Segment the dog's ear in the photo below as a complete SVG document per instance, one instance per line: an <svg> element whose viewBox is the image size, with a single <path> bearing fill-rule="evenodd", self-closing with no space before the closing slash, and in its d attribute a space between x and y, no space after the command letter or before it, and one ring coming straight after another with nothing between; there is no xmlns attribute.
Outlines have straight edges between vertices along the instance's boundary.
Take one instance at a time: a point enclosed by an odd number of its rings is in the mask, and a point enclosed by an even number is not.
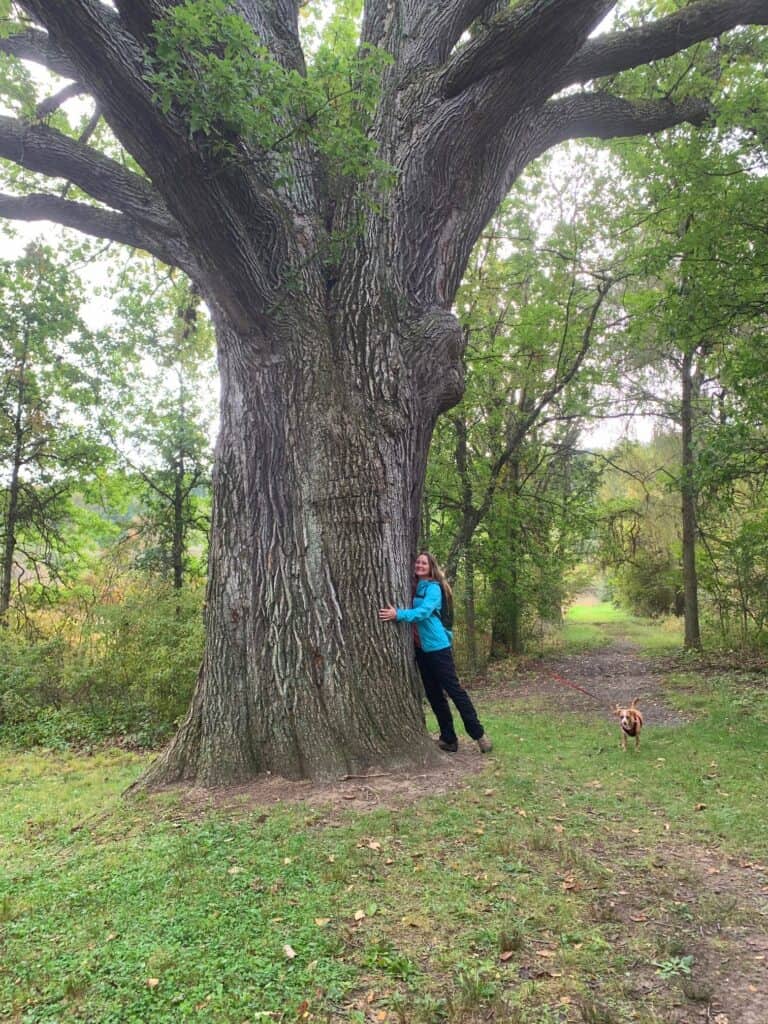
<svg viewBox="0 0 768 1024"><path fill-rule="evenodd" d="M633 699L630 706L633 708L637 707L639 703L639 698L634 698L636 699Z"/></svg>
<svg viewBox="0 0 768 1024"><path fill-rule="evenodd" d="M613 713L618 716L620 716L622 710L618 704L616 705Z"/></svg>

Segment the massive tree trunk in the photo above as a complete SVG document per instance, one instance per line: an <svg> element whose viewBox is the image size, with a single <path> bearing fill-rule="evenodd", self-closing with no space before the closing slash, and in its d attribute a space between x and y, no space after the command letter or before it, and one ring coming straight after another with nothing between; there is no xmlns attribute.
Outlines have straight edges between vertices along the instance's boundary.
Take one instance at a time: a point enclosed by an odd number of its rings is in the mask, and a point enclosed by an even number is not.
<svg viewBox="0 0 768 1024"><path fill-rule="evenodd" d="M193 780L211 785L246 779L266 770L291 778L330 777L358 773L373 765L422 765L429 755L409 648L401 629L377 622L377 609L390 598L406 603L423 473L436 411L427 384L411 374L400 358L400 344L392 344L389 359L374 345L379 363L375 378L360 376L360 345L351 346L343 331L297 310L291 357L266 363L251 354L249 340L219 322L222 418L216 454L213 520L206 610L207 644L196 695L187 718L171 746L150 771L149 781ZM397 327L369 314L369 331L392 333ZM443 365L440 378L456 378L456 366Z"/></svg>
<svg viewBox="0 0 768 1024"><path fill-rule="evenodd" d="M152 784L185 779L209 785L244 780L266 770L292 777L321 777L421 761L428 753L406 629L377 623L376 608L385 600L406 603L425 463L435 417L461 397L462 334L449 310L474 243L513 182L529 162L565 138L645 134L682 122L703 123L709 106L699 99L639 103L601 91L569 89L672 54L739 24L768 21L768 0L701 0L655 22L592 39L590 35L616 0L524 0L508 6L485 0L365 0L360 43L388 54L376 112L352 115L395 173L388 191L375 173L343 177L337 142L331 156L314 136L311 103L275 109L281 147L226 119L195 128L181 99L159 104L147 71L163 63L156 52L158 24L179 5L168 0L16 0L32 21L0 41L0 50L47 65L93 95L109 127L144 174L41 122L0 117L0 155L34 172L68 180L100 205L94 206L53 193L0 196L0 216L51 220L143 249L188 273L206 299L216 322L222 383L222 424L216 455L205 656L191 710L172 745L148 774ZM232 5L271 56L273 81L306 75L295 0L232 0ZM171 78L199 87L203 64L222 57L212 46L199 62L183 47ZM334 102L321 92L318 112Z"/></svg>

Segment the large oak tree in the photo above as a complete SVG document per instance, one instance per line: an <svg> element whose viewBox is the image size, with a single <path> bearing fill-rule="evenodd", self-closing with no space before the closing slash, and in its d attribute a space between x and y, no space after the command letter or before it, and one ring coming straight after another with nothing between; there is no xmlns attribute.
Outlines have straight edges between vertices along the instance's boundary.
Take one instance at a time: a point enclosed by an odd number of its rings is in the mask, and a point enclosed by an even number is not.
<svg viewBox="0 0 768 1024"><path fill-rule="evenodd" d="M267 770L291 777L322 777L422 761L429 753L404 630L377 624L375 610L385 599L406 600L427 451L436 417L461 397L463 336L450 307L473 245L516 178L535 157L565 139L641 134L707 118L707 104L699 97L635 102L600 86L610 76L673 55L742 24L768 24L768 0L697 0L665 16L592 37L591 33L617 4L608 0L365 0L360 28L360 76L376 54L385 53L377 102L349 106L390 173L349 171L339 142L324 147L321 130L328 113L300 89L309 74L298 31L300 0L232 0L231 7L260 42L257 50L230 19L220 47L203 17L197 49L183 34L204 5L166 0L18 0L29 22L0 43L5 52L46 66L71 83L34 118L0 117L0 156L80 190L35 192L0 196L0 216L26 219L45 218L145 250L188 273L204 296L215 320L222 385L222 420L216 455L205 656L189 716L149 776L154 783L188 779L207 785L242 780ZM135 163L102 154L89 144L92 126L76 139L46 123L44 116L73 93L92 94L110 130ZM255 60L250 117L242 100L243 76L215 82L228 113L206 110L208 58L238 61L238 45ZM276 97L272 131L262 114Z"/></svg>

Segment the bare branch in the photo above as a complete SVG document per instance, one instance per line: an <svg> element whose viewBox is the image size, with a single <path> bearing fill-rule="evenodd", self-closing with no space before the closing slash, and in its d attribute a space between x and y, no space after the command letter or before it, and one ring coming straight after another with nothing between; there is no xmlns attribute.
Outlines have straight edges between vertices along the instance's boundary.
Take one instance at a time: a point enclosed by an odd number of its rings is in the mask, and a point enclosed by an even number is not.
<svg viewBox="0 0 768 1024"><path fill-rule="evenodd" d="M40 120L44 120L52 114L71 98L83 94L87 91L81 83L75 81L67 85L56 93L37 104L36 115Z"/></svg>
<svg viewBox="0 0 768 1024"><path fill-rule="evenodd" d="M616 0L582 0L577 5L571 0L524 0L524 2L502 12L493 18L484 32L457 52L445 69L442 85L442 93L447 99L456 96L477 82L505 68L514 68L521 95L533 101L539 89L546 87L565 62L580 49L588 35L614 5Z"/></svg>
<svg viewBox="0 0 768 1024"><path fill-rule="evenodd" d="M582 93L547 102L542 109L534 129L535 144L532 148L532 158L540 155L555 145L568 139L625 137L652 134L685 122L696 125L704 124L711 112L711 106L703 99L688 99L676 104L670 101L630 101L606 94Z"/></svg>
<svg viewBox="0 0 768 1024"><path fill-rule="evenodd" d="M72 62L55 45L46 32L36 29L28 29L27 31L5 38L0 38L0 51L34 63L40 64L59 76L69 79L77 79L77 73Z"/></svg>
<svg viewBox="0 0 768 1024"><path fill-rule="evenodd" d="M167 233L180 240L180 230L160 198L154 191L147 180L127 170L110 158L48 126L25 124L13 118L0 116L0 156L33 171L53 177L63 178L76 185L96 200L123 212L151 229Z"/></svg>
<svg viewBox="0 0 768 1024"><path fill-rule="evenodd" d="M699 42L716 36L740 25L768 25L768 0L702 0L684 7L676 13L633 29L602 35L588 41L564 69L558 88L575 83L606 76L671 56Z"/></svg>
<svg viewBox="0 0 768 1024"><path fill-rule="evenodd" d="M55 196L37 193L21 197L0 194L0 217L25 221L48 220L93 236L110 240L147 251L162 261L177 266L189 275L194 275L196 268L187 250L172 239L144 230L133 221L124 215Z"/></svg>

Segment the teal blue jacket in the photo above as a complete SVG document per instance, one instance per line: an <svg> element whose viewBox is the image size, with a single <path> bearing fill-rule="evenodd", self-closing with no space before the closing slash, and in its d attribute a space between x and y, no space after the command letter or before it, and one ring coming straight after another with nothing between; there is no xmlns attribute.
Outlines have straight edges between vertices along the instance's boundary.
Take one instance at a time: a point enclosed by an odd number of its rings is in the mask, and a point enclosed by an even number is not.
<svg viewBox="0 0 768 1024"><path fill-rule="evenodd" d="M442 591L440 586L435 580L420 580L417 585L411 609L396 609L396 620L415 624L422 650L428 652L450 648L452 644L452 633L444 627L438 613L442 606Z"/></svg>

